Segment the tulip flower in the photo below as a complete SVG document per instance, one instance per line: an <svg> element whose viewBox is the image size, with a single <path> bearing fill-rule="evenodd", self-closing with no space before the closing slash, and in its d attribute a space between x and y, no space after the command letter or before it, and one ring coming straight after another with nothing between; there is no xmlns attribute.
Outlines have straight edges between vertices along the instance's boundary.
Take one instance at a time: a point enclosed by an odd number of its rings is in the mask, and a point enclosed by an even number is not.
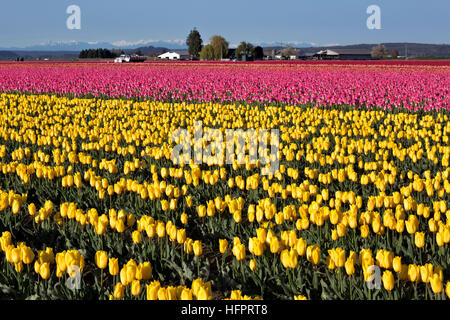
<svg viewBox="0 0 450 320"><path fill-rule="evenodd" d="M431 285L432 291L437 294L442 292L443 288L443 284L441 279L438 273L434 273L434 274L430 276L430 280L429 281Z"/></svg>
<svg viewBox="0 0 450 320"><path fill-rule="evenodd" d="M336 267L343 267L345 263L345 251L341 248L336 248L335 251L335 258L333 259L336 265Z"/></svg>
<svg viewBox="0 0 450 320"><path fill-rule="evenodd" d="M141 291L141 287L140 282L139 280L133 280L131 286L131 292L133 296L137 296L139 295Z"/></svg>
<svg viewBox="0 0 450 320"><path fill-rule="evenodd" d="M139 231L135 230L136 231L133 231L132 235L132 239L135 244L139 244L141 241L141 233Z"/></svg>
<svg viewBox="0 0 450 320"><path fill-rule="evenodd" d="M114 292L113 295L115 299L122 299L124 295L124 291L125 287L123 286L121 282L117 282L114 288Z"/></svg>
<svg viewBox="0 0 450 320"><path fill-rule="evenodd" d="M348 258L345 263L345 268L347 275L353 275L355 272L354 261L350 258Z"/></svg>
<svg viewBox="0 0 450 320"><path fill-rule="evenodd" d="M220 253L224 254L226 252L228 245L228 241L225 239L219 239L219 249Z"/></svg>
<svg viewBox="0 0 450 320"><path fill-rule="evenodd" d="M188 220L188 217L186 213L182 213L180 217L180 220L182 224L187 224Z"/></svg>
<svg viewBox="0 0 450 320"><path fill-rule="evenodd" d="M202 249L202 245L200 241L199 240L195 240L197 241L194 241L193 246L194 255L196 256L200 256L201 255L203 251Z"/></svg>
<svg viewBox="0 0 450 320"><path fill-rule="evenodd" d="M109 265L109 273L114 276L118 274L119 272L119 268L118 259L116 258L109 258L108 267Z"/></svg>
<svg viewBox="0 0 450 320"><path fill-rule="evenodd" d="M415 235L415 245L419 248L423 248L425 240L425 236L424 232L416 232Z"/></svg>
<svg viewBox="0 0 450 320"><path fill-rule="evenodd" d="M152 282L146 287L147 291L147 300L158 300L158 294L160 287L160 282L156 280Z"/></svg>
<svg viewBox="0 0 450 320"><path fill-rule="evenodd" d="M393 268L395 272L399 273L401 270L402 265L401 262L401 257L397 256L395 258L394 256L393 263Z"/></svg>
<svg viewBox="0 0 450 320"><path fill-rule="evenodd" d="M28 247L27 248L26 246L21 248L21 261L22 259L23 263L28 264L32 263L35 257L35 255L32 250Z"/></svg>
<svg viewBox="0 0 450 320"><path fill-rule="evenodd" d="M251 259L249 263L249 267L251 271L257 270L255 269L257 268L256 261L254 259Z"/></svg>
<svg viewBox="0 0 450 320"><path fill-rule="evenodd" d="M50 275L50 266L48 262L44 262L46 263L41 264L39 269L39 273L42 278L42 279L46 280L49 279Z"/></svg>
<svg viewBox="0 0 450 320"><path fill-rule="evenodd" d="M193 300L192 291L190 289L186 288L184 289L183 290L181 294L181 300Z"/></svg>
<svg viewBox="0 0 450 320"><path fill-rule="evenodd" d="M95 260L97 267L99 267L101 269L105 269L108 265L108 257L107 252L103 251L97 251L95 255Z"/></svg>
<svg viewBox="0 0 450 320"><path fill-rule="evenodd" d="M382 278L383 285L386 290L391 291L394 287L394 283L395 283L393 275L391 271L387 270L386 269L383 273Z"/></svg>

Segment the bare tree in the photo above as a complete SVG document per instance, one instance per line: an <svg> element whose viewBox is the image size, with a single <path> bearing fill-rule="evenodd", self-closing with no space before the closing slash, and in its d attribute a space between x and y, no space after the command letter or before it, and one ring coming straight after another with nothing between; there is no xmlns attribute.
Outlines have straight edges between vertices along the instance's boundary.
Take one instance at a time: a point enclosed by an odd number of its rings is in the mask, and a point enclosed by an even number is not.
<svg viewBox="0 0 450 320"><path fill-rule="evenodd" d="M287 46L287 47L281 50L281 55L284 57L290 58L288 57L292 56L297 54L295 53L297 53L295 49L290 46Z"/></svg>
<svg viewBox="0 0 450 320"><path fill-rule="evenodd" d="M395 59L399 58L398 57L398 51L396 49L392 49L391 52L391 57Z"/></svg>
<svg viewBox="0 0 450 320"><path fill-rule="evenodd" d="M378 59L383 59L387 58L388 54L388 50L386 46L384 45L379 45L374 47L373 46L371 53L372 57Z"/></svg>

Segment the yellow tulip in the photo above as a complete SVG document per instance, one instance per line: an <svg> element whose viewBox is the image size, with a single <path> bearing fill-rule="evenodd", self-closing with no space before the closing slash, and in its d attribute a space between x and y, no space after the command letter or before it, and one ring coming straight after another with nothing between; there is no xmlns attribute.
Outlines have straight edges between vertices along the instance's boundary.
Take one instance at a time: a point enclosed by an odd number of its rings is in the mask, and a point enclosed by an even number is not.
<svg viewBox="0 0 450 320"><path fill-rule="evenodd" d="M424 232L416 232L415 235L415 245L419 248L423 248L425 241L425 236Z"/></svg>
<svg viewBox="0 0 450 320"><path fill-rule="evenodd" d="M147 286L147 300L158 300L158 294L160 287L160 282L157 280L154 281L148 285Z"/></svg>
<svg viewBox="0 0 450 320"><path fill-rule="evenodd" d="M187 224L188 220L188 217L186 213L182 213L180 217L180 220L182 224Z"/></svg>
<svg viewBox="0 0 450 320"><path fill-rule="evenodd" d="M107 267L108 263L108 257L107 252L103 251L97 251L95 255L95 260L97 267L101 268L99 269L104 269Z"/></svg>
<svg viewBox="0 0 450 320"><path fill-rule="evenodd" d="M12 203L12 210L13 214L18 214L20 210L21 206L21 204L19 200L15 199L14 199Z"/></svg>
<svg viewBox="0 0 450 320"><path fill-rule="evenodd" d="M122 299L124 296L124 291L125 287L123 286L121 282L117 282L114 288L114 292L113 295L115 299Z"/></svg>
<svg viewBox="0 0 450 320"><path fill-rule="evenodd" d="M11 262L15 264L19 264L17 263L21 262L22 257L21 253L21 249L19 248L13 248L11 251L10 256L11 254Z"/></svg>
<svg viewBox="0 0 450 320"><path fill-rule="evenodd" d="M177 231L176 240L177 238L177 243L182 244L185 242L186 238L186 230L184 229L178 229Z"/></svg>
<svg viewBox="0 0 450 320"><path fill-rule="evenodd" d="M36 207L34 203L30 203L28 206L28 212L31 216L35 216L36 214Z"/></svg>
<svg viewBox="0 0 450 320"><path fill-rule="evenodd" d="M109 273L114 276L118 274L119 272L119 268L118 259L116 258L109 258L109 264L108 262L109 268Z"/></svg>
<svg viewBox="0 0 450 320"><path fill-rule="evenodd" d="M28 264L32 263L35 257L35 256L31 248L25 246L21 248L21 259L24 264Z"/></svg>
<svg viewBox="0 0 450 320"><path fill-rule="evenodd" d="M270 240L270 249L271 253L278 253L281 247L280 248L280 243L277 237L276 236L272 236Z"/></svg>
<svg viewBox="0 0 450 320"><path fill-rule="evenodd" d="M133 243L138 244L141 242L141 232L140 232L137 230L136 230L132 232L132 237Z"/></svg>
<svg viewBox="0 0 450 320"><path fill-rule="evenodd" d="M181 296L181 300L193 300L192 290L187 288L184 288L182 291Z"/></svg>
<svg viewBox="0 0 450 320"><path fill-rule="evenodd" d="M141 291L141 287L140 282L139 280L134 280L133 282L132 280L131 291L131 292L133 296L137 296L139 295Z"/></svg>
<svg viewBox="0 0 450 320"><path fill-rule="evenodd" d="M195 240L197 241L194 241L193 246L194 255L196 256L200 256L202 253L202 245L200 241L199 240Z"/></svg>
<svg viewBox="0 0 450 320"><path fill-rule="evenodd" d="M209 298L206 288L203 286L202 285L198 291L198 300L209 300Z"/></svg>
<svg viewBox="0 0 450 320"><path fill-rule="evenodd" d="M166 234L166 228L164 222L160 221L158 221L156 228L156 235L157 233L158 237L163 238Z"/></svg>
<svg viewBox="0 0 450 320"><path fill-rule="evenodd" d="M354 261L350 257L346 260L345 264L345 268L347 275L353 275L355 272Z"/></svg>
<svg viewBox="0 0 450 320"><path fill-rule="evenodd" d="M256 261L253 259L251 259L249 263L249 267L251 271L252 271L256 270L257 266L256 265Z"/></svg>
<svg viewBox="0 0 450 320"><path fill-rule="evenodd" d="M201 205L197 207L197 212L199 217L205 217L207 212L207 210L205 206L203 205Z"/></svg>
<svg viewBox="0 0 450 320"><path fill-rule="evenodd" d="M439 274L435 273L430 277L430 282L433 293L441 293L443 289L443 284Z"/></svg>
<svg viewBox="0 0 450 320"><path fill-rule="evenodd" d="M345 263L345 251L341 248L336 248L334 252L335 252L335 258L334 260L336 267L343 267Z"/></svg>
<svg viewBox="0 0 450 320"><path fill-rule="evenodd" d="M387 270L386 269L383 273L382 277L383 285L386 290L391 291L394 287L394 282L395 284L394 277L391 271Z"/></svg>
<svg viewBox="0 0 450 320"><path fill-rule="evenodd" d="M401 270L402 265L401 262L401 257L397 256L395 258L394 256L393 263L393 268L395 272L399 273Z"/></svg>
<svg viewBox="0 0 450 320"><path fill-rule="evenodd" d="M139 265L140 269L141 275L142 280L148 280L151 278L152 272L152 267L150 263L151 262L144 262Z"/></svg>
<svg viewBox="0 0 450 320"><path fill-rule="evenodd" d="M219 239L219 249L220 253L224 254L226 252L228 245L228 241L225 239Z"/></svg>
<svg viewBox="0 0 450 320"><path fill-rule="evenodd" d="M163 287L160 287L157 293L158 300L168 300L168 296L167 289Z"/></svg>
<svg viewBox="0 0 450 320"><path fill-rule="evenodd" d="M50 264L47 262L40 264L39 272L40 276L45 280L49 279L50 275Z"/></svg>

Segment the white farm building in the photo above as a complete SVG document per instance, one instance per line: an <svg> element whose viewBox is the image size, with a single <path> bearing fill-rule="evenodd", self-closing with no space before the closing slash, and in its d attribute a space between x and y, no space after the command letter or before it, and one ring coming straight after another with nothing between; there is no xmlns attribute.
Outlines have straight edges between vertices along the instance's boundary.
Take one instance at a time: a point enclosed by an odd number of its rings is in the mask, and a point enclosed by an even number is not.
<svg viewBox="0 0 450 320"><path fill-rule="evenodd" d="M158 56L159 59L168 60L185 60L189 59L189 55L187 51L168 51L170 52L166 52Z"/></svg>

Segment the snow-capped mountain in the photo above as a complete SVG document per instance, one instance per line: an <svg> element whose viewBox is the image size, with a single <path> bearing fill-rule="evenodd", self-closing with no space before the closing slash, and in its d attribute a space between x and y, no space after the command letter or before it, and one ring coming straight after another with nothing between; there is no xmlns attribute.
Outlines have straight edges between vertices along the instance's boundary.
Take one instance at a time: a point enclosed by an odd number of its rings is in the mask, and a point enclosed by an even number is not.
<svg viewBox="0 0 450 320"><path fill-rule="evenodd" d="M2 47L0 50L10 50L33 51L80 51L86 49L95 49L99 48L116 49L132 49L145 46L162 47L173 49L184 49L187 47L184 40L150 40L128 41L121 40L123 41L107 42L101 42L95 41L91 42L69 41L51 41L40 43L40 44L23 47Z"/></svg>

